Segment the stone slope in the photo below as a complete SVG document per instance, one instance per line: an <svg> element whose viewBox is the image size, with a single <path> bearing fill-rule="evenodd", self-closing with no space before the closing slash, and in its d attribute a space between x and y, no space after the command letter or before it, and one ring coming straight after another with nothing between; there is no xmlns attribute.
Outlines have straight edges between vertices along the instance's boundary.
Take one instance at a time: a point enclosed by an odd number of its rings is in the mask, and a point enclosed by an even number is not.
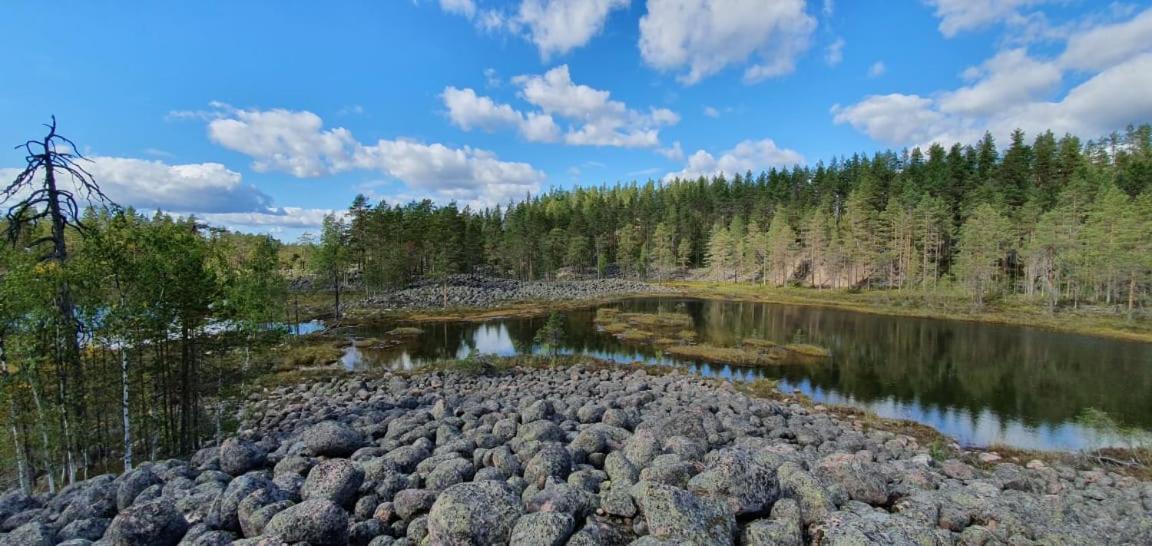
<svg viewBox="0 0 1152 546"><path fill-rule="evenodd" d="M306 543L311 545L518 544L532 545L791 544L1152 544L1152 484L1101 470L1081 471L1058 466L1027 468L1008 463L979 468L954 460L936 461L914 439L882 431L867 431L823 412L744 395L729 384L681 374L651 375L628 368L518 369L489 376L446 371L415 375L354 376L275 389L247 403L241 434L190 459L148 463L125 475L96 477L50 498L7 495L0 502L0 545L165 544L205 545Z"/></svg>

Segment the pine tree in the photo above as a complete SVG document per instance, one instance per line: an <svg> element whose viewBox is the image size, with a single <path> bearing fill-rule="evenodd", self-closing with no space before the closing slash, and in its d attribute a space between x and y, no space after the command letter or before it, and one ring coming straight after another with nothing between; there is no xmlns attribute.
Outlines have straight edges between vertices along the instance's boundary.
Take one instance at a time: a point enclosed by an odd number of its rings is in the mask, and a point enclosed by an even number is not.
<svg viewBox="0 0 1152 546"><path fill-rule="evenodd" d="M972 215L962 227L958 239L958 254L956 262L956 275L958 280L969 287L978 305L983 305L987 295L997 289L1001 268L1001 264L1007 253L1010 241L1010 221L990 204L983 204L976 207Z"/></svg>

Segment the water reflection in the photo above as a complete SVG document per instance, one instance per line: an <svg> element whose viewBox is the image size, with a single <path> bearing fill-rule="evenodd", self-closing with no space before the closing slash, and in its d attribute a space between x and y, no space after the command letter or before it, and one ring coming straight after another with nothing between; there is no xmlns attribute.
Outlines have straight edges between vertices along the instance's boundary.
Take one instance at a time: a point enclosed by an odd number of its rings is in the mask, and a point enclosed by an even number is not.
<svg viewBox="0 0 1152 546"><path fill-rule="evenodd" d="M741 381L764 377L780 380L781 388L798 390L817 401L863 407L885 417L909 419L930 425L969 445L1004 444L1023 448L1078 449L1100 442L1094 434L1075 424L1075 417L1088 407L1100 408L1124 423L1152 428L1152 345L1018 327L967 322L873 315L826 308L739 302L663 298L632 300L611 304L629 311L681 310L694 316L699 338L713 344L732 345L749 336L786 342L811 342L830 348L834 357L824 364L779 366L750 369L669 357L653 347L628 345L595 330L593 308L568 312L563 353L588 355L616 362L685 367L695 373ZM407 370L436 359L466 357L471 351L504 356L535 351L532 340L544 318L513 318L480 323L446 323L425 325L425 334L400 347L384 350L351 348L343 361L348 368L379 367ZM392 325L357 334L376 337Z"/></svg>

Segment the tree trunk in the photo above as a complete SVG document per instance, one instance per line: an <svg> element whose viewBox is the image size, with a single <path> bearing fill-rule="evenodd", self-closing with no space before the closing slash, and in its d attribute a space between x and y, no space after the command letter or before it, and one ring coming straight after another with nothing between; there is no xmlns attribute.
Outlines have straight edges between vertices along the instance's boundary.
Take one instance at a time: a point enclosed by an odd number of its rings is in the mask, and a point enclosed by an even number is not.
<svg viewBox="0 0 1152 546"><path fill-rule="evenodd" d="M130 415L130 400L129 393L130 389L129 372L129 361L127 345L125 344L121 349L121 375L122 393L121 404L123 435L123 464L125 473L133 469L132 433Z"/></svg>

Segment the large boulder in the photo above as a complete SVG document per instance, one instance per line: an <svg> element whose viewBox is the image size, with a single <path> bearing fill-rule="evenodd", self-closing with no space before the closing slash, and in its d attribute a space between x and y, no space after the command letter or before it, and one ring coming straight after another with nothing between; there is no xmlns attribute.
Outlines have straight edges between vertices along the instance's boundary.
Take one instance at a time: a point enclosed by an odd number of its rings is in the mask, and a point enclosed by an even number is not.
<svg viewBox="0 0 1152 546"><path fill-rule="evenodd" d="M160 477L146 467L141 467L128 472L121 480L117 489L116 498L116 503L118 510L123 510L131 505L138 495L146 489L154 485L158 485L163 483Z"/></svg>
<svg viewBox="0 0 1152 546"><path fill-rule="evenodd" d="M706 460L706 470L692 478L688 484L688 490L696 494L716 498L724 501L735 514L739 516L764 512L779 496L779 486L776 475L775 469L755 458L749 451L738 448L731 448L720 451Z"/></svg>
<svg viewBox="0 0 1152 546"><path fill-rule="evenodd" d="M304 483L300 493L302 499L307 500L321 498L327 499L341 506L351 506L357 492L364 480L364 472L350 461L345 459L330 459L315 465L310 471Z"/></svg>
<svg viewBox="0 0 1152 546"><path fill-rule="evenodd" d="M694 544L731 544L736 530L736 522L733 514L725 502L715 499L698 496L688 491L667 485L642 482L637 487L640 491L638 501L642 509L649 534L655 538L681 543Z"/></svg>
<svg viewBox="0 0 1152 546"><path fill-rule="evenodd" d="M220 470L233 476L238 476L261 467L266 463L266 451L257 445L237 438L230 438L221 443L219 450Z"/></svg>
<svg viewBox="0 0 1152 546"><path fill-rule="evenodd" d="M515 525L509 542L518 546L563 546L574 530L575 524L573 517L569 514L553 512L539 512L525 515L519 518Z"/></svg>
<svg viewBox="0 0 1152 546"><path fill-rule="evenodd" d="M340 457L348 456L364 445L364 438L359 432L342 423L334 421L323 421L308 428L300 435L300 441L314 454L319 456Z"/></svg>
<svg viewBox="0 0 1152 546"><path fill-rule="evenodd" d="M349 534L349 515L339 506L327 499L310 499L279 512L268 522L263 531L265 536L274 536L287 543L305 542L313 546L342 546L348 542Z"/></svg>
<svg viewBox="0 0 1152 546"><path fill-rule="evenodd" d="M882 506L887 504L889 496L887 488L887 480L877 464L871 463L868 457L857 454L836 453L823 458L815 464L814 475L818 478L839 485L849 498L875 506Z"/></svg>
<svg viewBox="0 0 1152 546"><path fill-rule="evenodd" d="M802 521L805 526L820 521L836 509L829 493L814 477L794 462L788 462L781 465L777 470L782 496L796 500L799 506Z"/></svg>
<svg viewBox="0 0 1152 546"><path fill-rule="evenodd" d="M177 509L173 501L167 498L161 498L156 500L134 505L121 512L113 519L104 536L104 540L111 546L174 546L180 542L189 527L188 523Z"/></svg>
<svg viewBox="0 0 1152 546"><path fill-rule="evenodd" d="M523 515L523 507L515 492L505 482L483 481L455 485L442 492L432 507L428 521L429 539L431 543L446 546L486 545L508 543L517 520Z"/></svg>
<svg viewBox="0 0 1152 546"><path fill-rule="evenodd" d="M8 534L0 535L0 546L52 546L56 543L55 534L52 529L43 523L37 521L27 523L16 528Z"/></svg>
<svg viewBox="0 0 1152 546"><path fill-rule="evenodd" d="M247 496L260 489L271 489L276 487L263 473L253 472L236 478L229 483L223 493L216 497L212 504L206 521L215 528L224 530L241 531L238 515L239 505Z"/></svg>

